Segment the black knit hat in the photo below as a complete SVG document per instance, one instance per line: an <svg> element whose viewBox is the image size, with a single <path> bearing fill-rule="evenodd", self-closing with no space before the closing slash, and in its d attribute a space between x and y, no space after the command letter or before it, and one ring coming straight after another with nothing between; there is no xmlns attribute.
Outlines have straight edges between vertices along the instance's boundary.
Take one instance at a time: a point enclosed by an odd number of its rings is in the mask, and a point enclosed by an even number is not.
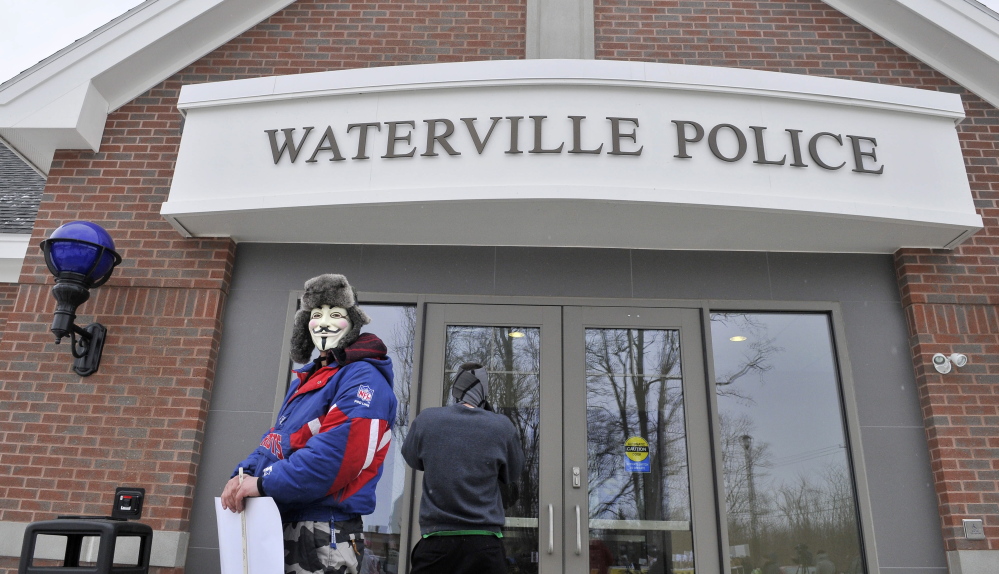
<svg viewBox="0 0 999 574"><path fill-rule="evenodd" d="M302 298L301 307L295 315L291 342L291 359L297 363L309 363L315 346L308 328L308 324L312 309L325 305L344 308L351 323L351 328L337 344L337 348L343 348L354 342L359 336L361 327L370 323L370 319L356 303L356 292L349 284L343 275L333 274L324 274L308 280L305 284L305 292Z"/></svg>
<svg viewBox="0 0 999 574"><path fill-rule="evenodd" d="M487 402L488 394L488 373L482 365L477 363L465 363L460 366L451 389L451 394L457 402L462 402L491 410Z"/></svg>

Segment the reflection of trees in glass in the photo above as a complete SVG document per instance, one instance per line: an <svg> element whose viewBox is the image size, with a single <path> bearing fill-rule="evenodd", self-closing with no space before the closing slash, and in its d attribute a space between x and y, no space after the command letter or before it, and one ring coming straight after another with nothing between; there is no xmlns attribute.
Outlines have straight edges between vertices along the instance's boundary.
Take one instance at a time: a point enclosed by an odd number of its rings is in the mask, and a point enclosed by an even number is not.
<svg viewBox="0 0 999 574"><path fill-rule="evenodd" d="M393 439L401 445L407 433L410 417L410 392L412 376L416 319L416 308L411 306L401 307L400 319L392 326L391 339L387 343L389 354L393 361L395 384L395 390L398 400L397 416L393 430Z"/></svg>
<svg viewBox="0 0 999 574"><path fill-rule="evenodd" d="M448 369L444 400L449 401L451 386L457 367L466 362L477 362L485 365L490 372L489 403L495 411L508 417L518 431L525 456L525 463L520 485L522 495L515 506L507 510L507 516L538 517L538 512L539 428L540 381L540 330L535 328L501 327L468 327L452 326L448 328L445 361Z"/></svg>
<svg viewBox="0 0 999 574"><path fill-rule="evenodd" d="M443 400L445 404L450 402L450 390L457 368L465 362L476 362L484 365L489 371L489 402L494 411L508 417L517 429L525 457L524 469L519 479L520 496L516 504L506 510L506 517L535 518L539 516L539 500L540 410L540 330L535 328L464 326L448 326L445 353L446 376ZM531 560L531 553L538 550L538 528L521 529L508 527L504 541L508 555L513 559L519 572L537 572L537 563Z"/></svg>
<svg viewBox="0 0 999 574"><path fill-rule="evenodd" d="M524 469L520 481L520 488L523 493L537 493L539 489L540 421L539 413L540 395L539 375L540 371L540 331L536 329L520 330L525 336L517 339L511 338L509 328L495 328L493 334L495 347L499 352L493 359L490 381L490 400L495 411L508 417L520 433L520 439L525 457ZM507 510L507 515L525 517L539 517L538 496L521 496L514 507Z"/></svg>
<svg viewBox="0 0 999 574"><path fill-rule="evenodd" d="M739 386L731 386L738 381L749 374L756 374L761 383L765 383L765 374L773 369L770 359L773 355L785 350L774 345L774 339L766 337L767 327L751 315L719 313L712 315L712 322L722 326L729 325L736 326L739 333L748 337L747 342L748 352L743 354L742 359L736 367L723 372L716 372L715 377L716 393L720 396L732 396L751 403L751 397L741 395Z"/></svg>
<svg viewBox="0 0 999 574"><path fill-rule="evenodd" d="M811 477L799 476L796 481L782 482L776 489L773 510L773 521L777 527L774 538L775 545L786 544L792 541L796 544L806 544L814 551L824 549L832 556L838 558L856 556L858 552L856 513L851 479L845 466L837 463L830 463L825 465L819 475ZM845 569L847 563L840 566Z"/></svg>
<svg viewBox="0 0 999 574"><path fill-rule="evenodd" d="M586 334L587 410L590 518L658 520L689 520L689 503L686 450L681 382L679 332L662 330L618 329L588 329ZM629 472L625 469L624 442L632 436L643 437L649 444L651 467L649 473Z"/></svg>
<svg viewBox="0 0 999 574"><path fill-rule="evenodd" d="M787 348L797 349L796 355L804 355L802 341L791 340L786 332L808 333L810 345L824 345L832 353L828 337L828 322L815 315L791 314L777 315L729 313L712 315L716 369L716 380L729 538L731 546L748 544L752 554L744 564L749 568L760 565L772 554L780 565L795 566L799 560L814 563L816 551L826 550L840 572L859 567L860 542L853 483L845 446L845 429L842 424L837 428L794 425L779 415L761 419L762 412L788 412L803 408L841 409L838 403L823 405L817 397L833 396L828 386L839 382L823 371L807 370L808 364L793 361L801 356L788 356ZM750 340L737 351L724 345L732 334L747 334ZM814 333L788 328L800 316L814 321ZM809 437L815 447L796 453L801 436ZM780 408L761 409L776 399L783 401ZM750 477L755 483L755 500L750 501ZM755 437L748 452L743 437ZM823 354L820 348L807 348L815 356ZM783 405L784 394L796 397ZM756 538L751 526L756 519ZM797 467L796 473L786 467Z"/></svg>

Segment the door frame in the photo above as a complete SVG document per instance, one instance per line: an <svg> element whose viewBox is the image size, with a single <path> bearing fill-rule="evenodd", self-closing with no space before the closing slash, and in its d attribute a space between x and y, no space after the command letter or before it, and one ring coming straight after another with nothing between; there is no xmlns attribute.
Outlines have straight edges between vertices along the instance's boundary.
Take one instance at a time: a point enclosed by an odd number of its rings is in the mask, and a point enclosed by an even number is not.
<svg viewBox="0 0 999 574"><path fill-rule="evenodd" d="M701 318L705 372L707 377L710 420L713 438L719 436L713 365L710 359L713 355L710 333L710 318L712 312L808 312L829 314L838 370L854 486L864 554L869 572L878 572L880 567L875 536L871 493L867 475L852 365L847 346L847 331L841 305L838 301L805 300L667 299L644 298L638 299L576 297L546 297L540 296L401 293L363 291L358 293L358 303L410 304L415 306L417 330L414 343L411 417L415 417L423 405L422 400L424 354L427 346L424 342L427 305L431 303L481 305L556 306L668 308L698 310ZM409 508L410 527L401 535L400 572L408 572L408 554L419 537L416 501L422 485L416 483L415 473L408 467L403 504ZM727 521L720 513L717 518L720 573L729 574ZM723 475L717 470L722 468L720 445L714 445L713 483L717 498L724 493ZM287 353L282 352L282 364L288 364Z"/></svg>
<svg viewBox="0 0 999 574"><path fill-rule="evenodd" d="M588 473L583 472L581 489L571 484L573 466L581 464L583 469L587 468L587 405L585 355L585 333L588 328L608 329L612 328L678 330L680 335L681 372L692 545L698 571L721 572L719 539L720 517L713 481L697 480L693 478L714 473L712 454L715 450L707 392L704 344L700 314L697 309L658 307L619 307L567 306L563 308L564 411L575 415L565 417L564 430L565 457L563 461L564 488L563 521L566 531L566 572L589 572L588 549L589 530L588 521ZM577 534L584 543L581 549L575 548ZM576 507L581 509L584 519L577 518ZM711 536L698 536L698 531L711 532Z"/></svg>
<svg viewBox="0 0 999 574"><path fill-rule="evenodd" d="M562 559L562 531L553 527L555 507L561 505L561 481L557 475L561 470L561 466L544 465L543 461L561 457L563 424L561 400L562 384L562 311L560 306L531 306L475 304L427 303L425 307L422 356L420 372L421 379L427 373L445 373L448 367L444 363L446 327L451 325L487 326L500 325L537 328L541 330L540 380L559 381L558 385L540 385L539 419L544 422L544 438L539 441L539 487L538 498L539 568L553 573L562 571L558 564ZM437 381L421 381L419 392L419 409L443 406L444 377ZM419 532L419 497L414 496L410 523L411 539ZM413 493L422 493L422 473L413 472ZM430 329L439 325L445 328L440 330ZM441 352L428 352L430 348Z"/></svg>
<svg viewBox="0 0 999 574"><path fill-rule="evenodd" d="M714 451L706 391L704 342L699 310L690 308L587 306L537 306L446 303L429 303L425 306L421 375L434 380L422 381L419 392L421 409L442 405L444 378L437 379L449 368L443 363L447 326L456 325L539 327L542 331L540 354L541 381L559 381L540 387L540 409L544 438L540 443L538 509L539 569L548 573L588 571L589 538L586 439L586 404L585 381L585 329L590 327L674 329L680 331L683 398L692 530L719 532L719 514L712 481L696 481L693 477L714 473L711 455ZM719 535L699 536L691 532L696 564L708 571L720 571ZM410 530L418 533L418 500L414 500ZM572 485L572 466L583 469L580 487ZM422 492L421 475L415 472L413 493ZM580 393L570 381L584 381Z"/></svg>

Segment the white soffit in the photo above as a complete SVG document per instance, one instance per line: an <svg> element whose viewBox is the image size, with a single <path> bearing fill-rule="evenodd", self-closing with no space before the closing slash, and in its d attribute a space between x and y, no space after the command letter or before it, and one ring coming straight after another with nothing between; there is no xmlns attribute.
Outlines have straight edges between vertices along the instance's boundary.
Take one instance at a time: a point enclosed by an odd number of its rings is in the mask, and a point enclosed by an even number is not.
<svg viewBox="0 0 999 574"><path fill-rule="evenodd" d="M152 87L289 4L293 0L147 0L140 5L6 82L0 85L0 137L42 173L47 173L56 149L98 149L108 113L127 103Z"/></svg>
<svg viewBox="0 0 999 574"><path fill-rule="evenodd" d="M962 85L994 106L999 107L999 16L975 0L823 0L829 5L872 30L923 62Z"/></svg>
<svg viewBox="0 0 999 574"><path fill-rule="evenodd" d="M983 226L974 206L954 123L964 117L961 99L952 94L876 84L749 70L616 61L522 60L373 68L184 86L178 106L188 114L170 195L161 212L181 232L190 236L229 236L238 241L570 246L640 248L892 253L900 247L953 247ZM299 150L295 162L286 146L288 133Z"/></svg>

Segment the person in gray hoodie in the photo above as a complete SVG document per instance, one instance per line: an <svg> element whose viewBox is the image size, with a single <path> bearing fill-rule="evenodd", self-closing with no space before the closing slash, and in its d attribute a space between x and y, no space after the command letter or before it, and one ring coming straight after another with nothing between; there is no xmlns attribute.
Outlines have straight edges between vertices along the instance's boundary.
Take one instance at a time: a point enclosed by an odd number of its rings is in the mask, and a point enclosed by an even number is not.
<svg viewBox="0 0 999 574"><path fill-rule="evenodd" d="M503 489L514 484L522 472L524 456L517 430L508 418L492 411L488 401L488 372L478 363L465 363L460 368L450 391L456 402L448 406L424 409L414 420L402 448L403 457L412 468L424 472L419 520L422 536L411 555L411 574L502 574L506 572L506 556L501 538L504 521Z"/></svg>

